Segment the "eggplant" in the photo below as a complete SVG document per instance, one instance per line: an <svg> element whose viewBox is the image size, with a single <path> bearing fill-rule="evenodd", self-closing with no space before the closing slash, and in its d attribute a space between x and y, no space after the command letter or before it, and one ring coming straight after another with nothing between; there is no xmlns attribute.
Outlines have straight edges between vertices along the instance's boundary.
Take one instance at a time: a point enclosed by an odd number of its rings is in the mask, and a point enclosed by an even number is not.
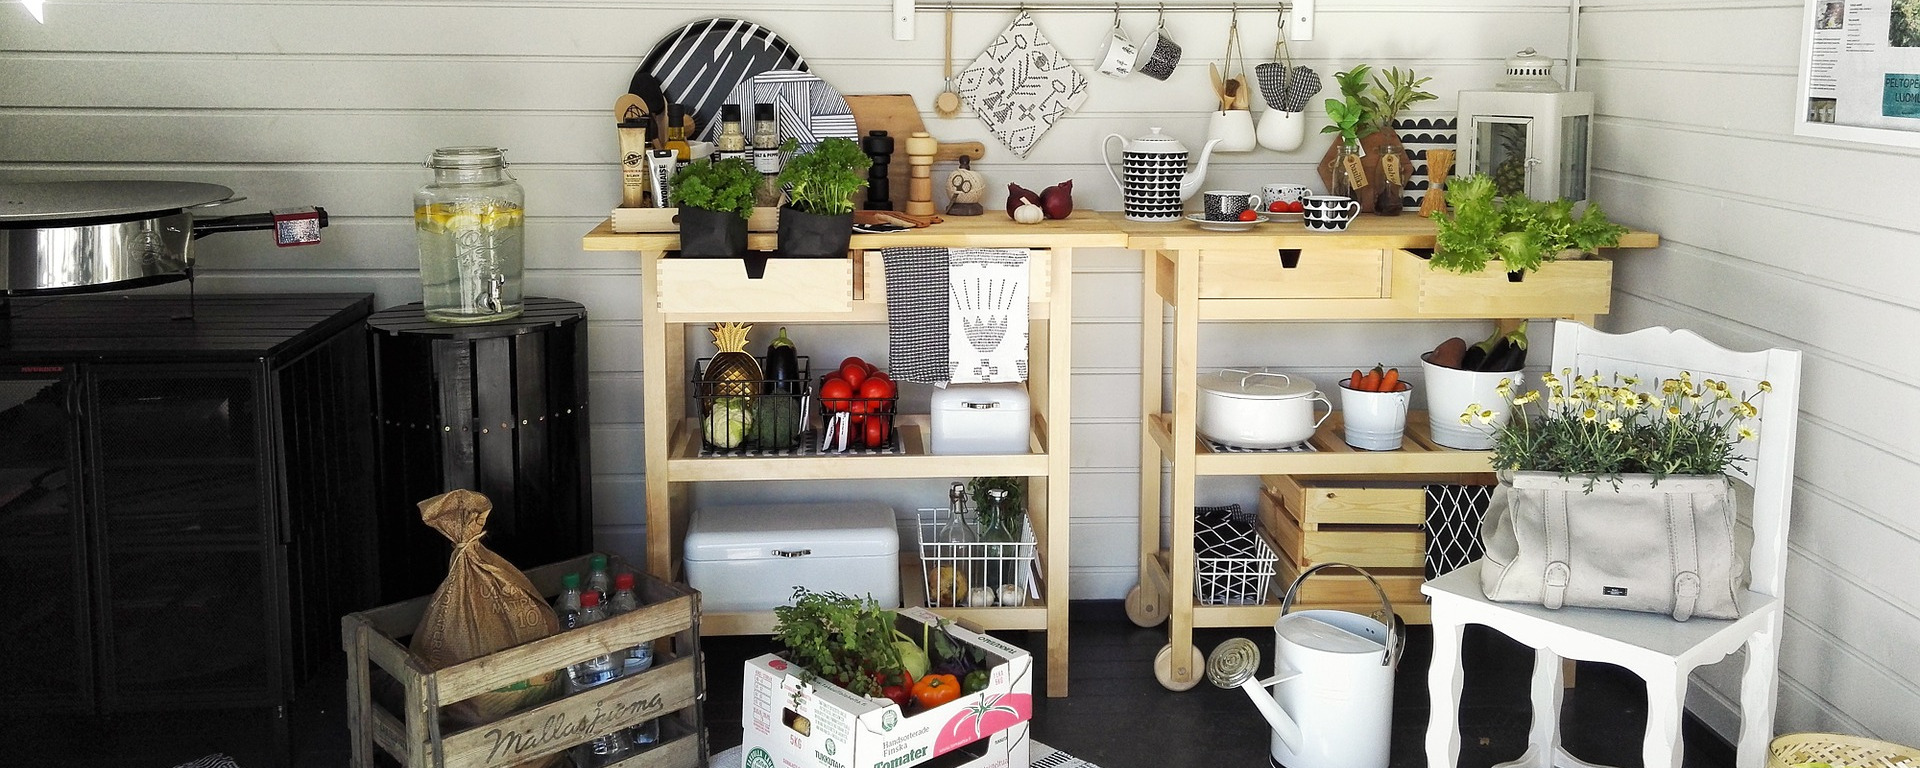
<svg viewBox="0 0 1920 768"><path fill-rule="evenodd" d="M766 380L766 392L770 394L799 394L804 391L805 381L799 367L797 351L792 341L787 337L785 328L781 327L778 335L767 347L762 373Z"/></svg>
<svg viewBox="0 0 1920 768"><path fill-rule="evenodd" d="M1489 372L1507 372L1518 371L1524 367L1526 354L1526 349L1518 344L1510 343L1507 339L1502 339L1503 347L1499 350L1497 355L1489 356L1486 366L1483 370Z"/></svg>

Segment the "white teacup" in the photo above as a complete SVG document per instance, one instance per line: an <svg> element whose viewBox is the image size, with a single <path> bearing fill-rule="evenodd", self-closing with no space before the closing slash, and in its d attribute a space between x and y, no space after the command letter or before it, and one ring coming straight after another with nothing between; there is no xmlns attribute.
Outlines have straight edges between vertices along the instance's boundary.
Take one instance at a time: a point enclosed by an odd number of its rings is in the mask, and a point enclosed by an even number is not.
<svg viewBox="0 0 1920 768"><path fill-rule="evenodd" d="M1251 111L1235 109L1213 112L1210 118L1208 136L1209 140L1219 140L1219 144L1215 147L1215 151L1226 152L1245 152L1254 150L1257 145L1254 123Z"/></svg>
<svg viewBox="0 0 1920 768"><path fill-rule="evenodd" d="M1271 183L1263 186L1262 191L1263 198L1266 202L1271 203L1276 201L1290 203L1299 202L1312 194L1312 189L1302 184L1282 183Z"/></svg>
<svg viewBox="0 0 1920 768"><path fill-rule="evenodd" d="M1345 196L1322 195L1311 195L1303 199L1303 223L1308 230L1319 231L1343 231L1359 212L1359 203Z"/></svg>
<svg viewBox="0 0 1920 768"><path fill-rule="evenodd" d="M1139 57L1139 48L1127 35L1116 19L1114 27L1110 31L1098 72L1117 78L1124 78L1131 74Z"/></svg>

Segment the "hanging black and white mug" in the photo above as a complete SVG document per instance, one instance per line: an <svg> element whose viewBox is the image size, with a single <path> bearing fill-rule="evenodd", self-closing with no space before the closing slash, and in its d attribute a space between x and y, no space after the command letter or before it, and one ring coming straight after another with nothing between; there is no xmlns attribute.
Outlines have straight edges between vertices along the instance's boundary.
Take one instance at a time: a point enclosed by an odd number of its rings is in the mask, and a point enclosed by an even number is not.
<svg viewBox="0 0 1920 768"><path fill-rule="evenodd" d="M1182 56L1182 47L1173 40L1165 28L1164 19L1164 5L1162 5L1155 31L1141 47L1139 54L1140 58L1134 70L1160 81L1169 79Z"/></svg>

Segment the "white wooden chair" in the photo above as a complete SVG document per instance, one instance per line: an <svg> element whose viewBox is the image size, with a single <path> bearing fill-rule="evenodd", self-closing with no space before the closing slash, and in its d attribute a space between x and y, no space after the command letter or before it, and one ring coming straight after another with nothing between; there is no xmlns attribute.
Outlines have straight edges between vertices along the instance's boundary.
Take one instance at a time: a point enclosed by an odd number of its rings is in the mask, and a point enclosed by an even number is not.
<svg viewBox="0 0 1920 768"><path fill-rule="evenodd" d="M1463 681L1459 653L1466 624L1486 625L1536 649L1531 686L1533 713L1528 750L1511 766L1579 768L1587 765L1560 747L1559 729L1563 658L1609 662L1633 671L1647 683L1649 704L1643 755L1646 768L1679 767L1682 761L1681 726L1690 672L1744 646L1748 654L1740 688L1741 724L1736 746L1738 768L1762 768L1772 734L1785 579L1785 563L1798 409L1800 352L1780 349L1743 353L1726 350L1691 332L1655 327L1617 336L1567 321L1555 326L1552 371L1636 375L1644 382L1674 377L1681 371L1726 381L1734 394L1757 392L1760 380L1770 381L1773 390L1761 397L1757 442L1746 445L1745 475L1736 475L1736 499L1747 496L1742 482L1750 487L1753 542L1748 558L1753 583L1740 601L1740 618L1729 620L1695 618L1679 623L1664 615L1578 608L1551 610L1538 606L1490 602L1481 591L1478 561L1427 582L1421 589L1431 599L1434 645L1429 677L1431 709L1426 745L1429 768L1455 768L1459 755L1458 704Z"/></svg>

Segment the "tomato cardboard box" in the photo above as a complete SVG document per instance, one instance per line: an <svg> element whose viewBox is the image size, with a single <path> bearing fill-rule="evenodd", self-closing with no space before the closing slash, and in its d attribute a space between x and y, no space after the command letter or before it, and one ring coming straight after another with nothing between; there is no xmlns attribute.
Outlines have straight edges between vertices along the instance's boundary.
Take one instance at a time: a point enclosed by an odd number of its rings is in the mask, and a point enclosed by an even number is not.
<svg viewBox="0 0 1920 768"><path fill-rule="evenodd" d="M747 661L743 695L743 761L750 768L906 768L956 753L938 764L988 768L994 766L1027 767L1027 725L1032 713L1032 658L1027 652L1002 641L949 624L948 631L956 640L985 652L989 666L989 685L983 690L907 717L897 705L861 697L821 679L803 680L803 669L771 653ZM922 626L937 624L937 615L918 607L899 611L899 626L906 635L920 638Z"/></svg>

